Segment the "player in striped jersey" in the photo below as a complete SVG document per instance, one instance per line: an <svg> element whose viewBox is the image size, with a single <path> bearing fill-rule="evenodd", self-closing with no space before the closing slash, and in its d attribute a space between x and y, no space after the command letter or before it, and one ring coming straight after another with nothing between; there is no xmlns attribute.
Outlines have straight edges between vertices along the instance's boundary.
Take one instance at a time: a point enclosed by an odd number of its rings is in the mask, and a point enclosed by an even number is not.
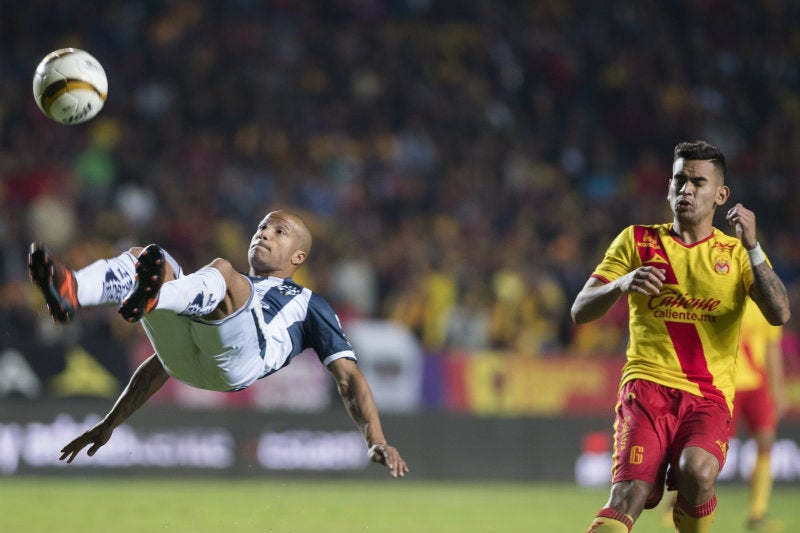
<svg viewBox="0 0 800 533"><path fill-rule="evenodd" d="M346 408L366 439L370 459L388 467L393 477L402 477L409 469L396 448L387 443L369 384L357 367L355 355L330 304L321 296L295 283L290 276L304 263L311 247L312 237L301 217L286 211L273 211L261 221L251 241L248 254L250 270L248 275L237 272L229 261L219 258L192 274L184 275L175 259L155 245L132 249L114 258L100 260L74 272L52 258L44 246L33 242L29 256L29 273L42 292L56 322L69 322L79 307L117 303L124 318L132 322L141 321L156 352L139 367L109 413L98 424L63 447L61 459L70 462L87 445L90 457L111 438L112 431L148 400L171 377L198 388L219 391L238 391L288 365L294 356L311 347L331 373Z"/></svg>
<svg viewBox="0 0 800 533"><path fill-rule="evenodd" d="M610 497L589 528L590 533L628 533L643 509L655 507L662 496L665 480L669 489L679 491L673 517L678 532L708 532L716 509L715 481L725 459L734 393L734 375L740 324L746 296L751 296L771 325L785 324L790 314L786 288L770 266L756 239L756 215L738 202L725 216L739 237L730 237L712 226L716 209L726 203L731 193L725 182L726 162L721 150L701 140L676 145L667 198L673 213L673 223L628 227L618 235L574 302L571 313L576 323L584 323L603 316L623 294L628 297L630 338L616 406L614 462Z"/></svg>

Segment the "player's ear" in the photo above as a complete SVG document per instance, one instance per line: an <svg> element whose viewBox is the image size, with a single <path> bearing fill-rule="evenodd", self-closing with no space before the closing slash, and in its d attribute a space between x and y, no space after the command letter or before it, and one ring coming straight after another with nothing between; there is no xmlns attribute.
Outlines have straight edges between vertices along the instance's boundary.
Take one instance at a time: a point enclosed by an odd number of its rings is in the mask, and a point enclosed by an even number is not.
<svg viewBox="0 0 800 533"><path fill-rule="evenodd" d="M297 250L292 257L291 261L293 265L298 266L302 264L305 260L307 256L306 252L302 250Z"/></svg>
<svg viewBox="0 0 800 533"><path fill-rule="evenodd" d="M730 195L730 190L727 185L723 185L718 187L716 200L716 204L720 206L726 203Z"/></svg>

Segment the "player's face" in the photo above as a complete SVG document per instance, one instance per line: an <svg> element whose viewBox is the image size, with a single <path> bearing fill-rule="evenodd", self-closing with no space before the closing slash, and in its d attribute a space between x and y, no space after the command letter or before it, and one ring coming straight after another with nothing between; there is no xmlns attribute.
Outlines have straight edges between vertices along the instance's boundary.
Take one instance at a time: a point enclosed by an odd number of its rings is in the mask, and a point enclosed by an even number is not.
<svg viewBox="0 0 800 533"><path fill-rule="evenodd" d="M729 194L728 188L723 184L723 180L714 164L706 160L687 160L680 158L673 163L673 174L669 184L668 200L676 219L684 223L695 224L712 220L716 207L725 203Z"/></svg>
<svg viewBox="0 0 800 533"><path fill-rule="evenodd" d="M304 229L291 215L280 212L274 212L268 214L260 223L251 240L248 256L253 275L266 275L270 274L282 277L288 276L305 258L306 252L300 249L300 244Z"/></svg>

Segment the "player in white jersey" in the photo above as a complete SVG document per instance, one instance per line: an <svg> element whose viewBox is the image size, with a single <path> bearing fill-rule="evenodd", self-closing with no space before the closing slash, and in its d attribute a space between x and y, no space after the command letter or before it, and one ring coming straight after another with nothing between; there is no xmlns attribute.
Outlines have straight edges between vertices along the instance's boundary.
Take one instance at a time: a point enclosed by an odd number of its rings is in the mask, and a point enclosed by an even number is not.
<svg viewBox="0 0 800 533"><path fill-rule="evenodd" d="M115 429L148 400L170 377L199 388L217 391L237 391L289 364L294 356L311 347L333 376L346 409L364 435L371 460L389 467L392 477L402 477L409 469L397 449L386 442L370 387L356 364L356 357L331 306L324 298L292 281L291 276L305 260L311 248L311 234L300 217L284 210L269 213L260 223L250 243L248 257L250 268L248 276L236 271L228 260L218 258L192 274L184 275L176 260L156 245L132 249L114 258L100 260L74 272L52 258L44 246L33 242L29 256L29 273L43 294L52 316L59 322L70 322L78 307L120 303L119 313L129 322L141 321L156 352L135 371L128 385L104 419L64 447L61 458L71 462L86 445L91 456L108 441Z"/></svg>

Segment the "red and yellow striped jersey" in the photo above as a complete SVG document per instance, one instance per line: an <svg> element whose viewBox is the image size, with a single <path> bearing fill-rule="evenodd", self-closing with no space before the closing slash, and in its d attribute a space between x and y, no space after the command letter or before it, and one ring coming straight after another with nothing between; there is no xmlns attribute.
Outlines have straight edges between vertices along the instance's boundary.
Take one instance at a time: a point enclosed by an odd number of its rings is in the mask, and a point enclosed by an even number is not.
<svg viewBox="0 0 800 533"><path fill-rule="evenodd" d="M652 266L665 270L666 279L659 295L629 294L629 340L621 385L633 379L643 379L718 401L733 409L735 364L741 320L746 297L754 280L746 251L740 241L727 235L715 228L709 237L691 245L684 244L672 232L672 223L648 226L631 226L622 231L612 243L592 276L606 282L612 281L642 266Z"/></svg>
<svg viewBox="0 0 800 533"><path fill-rule="evenodd" d="M766 320L755 302L748 298L742 321L739 346L739 352L736 367L736 378L735 382L737 391L754 390L767 385L766 363L767 347L772 343L780 341L782 333L782 327L772 325Z"/></svg>

